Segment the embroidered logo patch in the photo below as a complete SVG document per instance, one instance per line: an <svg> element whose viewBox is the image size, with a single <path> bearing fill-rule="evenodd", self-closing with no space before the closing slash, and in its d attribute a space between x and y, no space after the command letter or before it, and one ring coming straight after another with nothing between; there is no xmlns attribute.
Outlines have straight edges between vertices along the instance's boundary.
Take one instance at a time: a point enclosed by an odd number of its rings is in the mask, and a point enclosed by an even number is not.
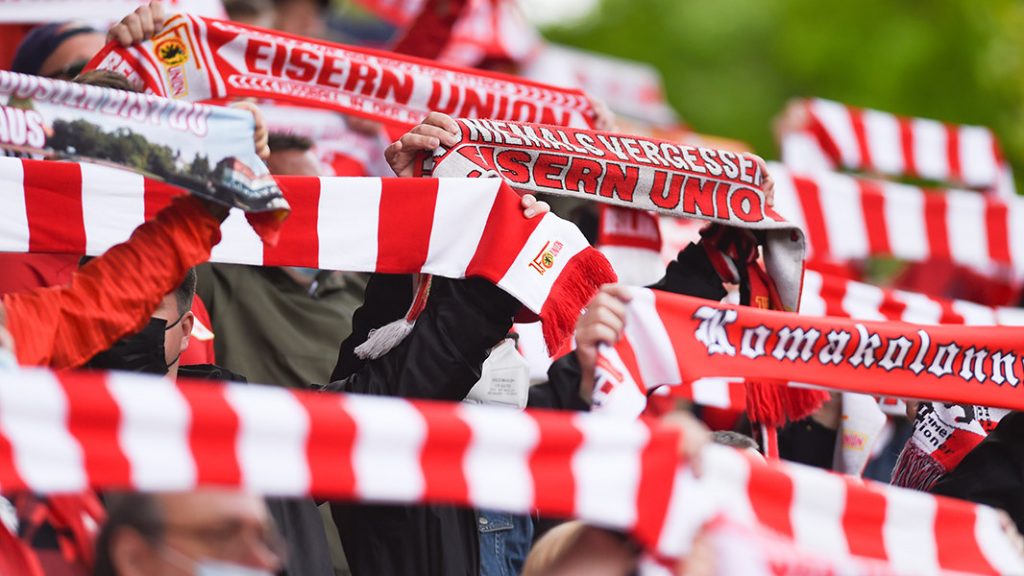
<svg viewBox="0 0 1024 576"><path fill-rule="evenodd" d="M176 38L171 38L159 42L155 47L155 53L157 57L164 65L169 67L181 65L188 60L188 52L184 43L180 40Z"/></svg>
<svg viewBox="0 0 1024 576"><path fill-rule="evenodd" d="M556 257L563 248L563 244L559 241L551 242L550 241L545 243L534 259L530 262L529 266L542 275L554 266Z"/></svg>

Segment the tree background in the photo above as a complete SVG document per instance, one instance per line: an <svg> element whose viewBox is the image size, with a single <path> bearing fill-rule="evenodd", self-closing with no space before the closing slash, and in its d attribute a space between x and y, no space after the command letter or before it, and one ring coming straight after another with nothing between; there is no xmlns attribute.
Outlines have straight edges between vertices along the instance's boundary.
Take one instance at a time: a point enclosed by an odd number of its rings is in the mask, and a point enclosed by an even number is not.
<svg viewBox="0 0 1024 576"><path fill-rule="evenodd" d="M695 131L744 140L768 158L778 157L771 123L790 97L816 96L896 113L992 127L1001 141L1020 184L1024 175L1024 1L1015 0L861 0L841 2L814 0L602 0L592 14L579 21L542 30L550 41L654 64L663 74L669 101Z"/></svg>

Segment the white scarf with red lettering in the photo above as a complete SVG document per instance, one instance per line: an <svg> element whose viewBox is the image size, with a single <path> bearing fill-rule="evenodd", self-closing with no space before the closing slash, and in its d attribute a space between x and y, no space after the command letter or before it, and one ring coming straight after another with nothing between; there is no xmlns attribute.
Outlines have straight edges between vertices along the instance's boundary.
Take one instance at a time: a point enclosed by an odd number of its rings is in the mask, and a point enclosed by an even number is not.
<svg viewBox="0 0 1024 576"><path fill-rule="evenodd" d="M802 231L767 206L762 189L762 167L748 156L726 151L695 147L647 138L551 126L489 120L459 119L460 141L450 149L437 151L435 158L424 158L420 170L437 177L474 177L496 172L514 188L533 193L569 196L618 206L688 217L757 231L765 236L764 264L788 310L797 310L803 266L804 244Z"/></svg>
<svg viewBox="0 0 1024 576"><path fill-rule="evenodd" d="M222 225L223 240L212 250L211 261L219 262L402 274L424 273L453 278L482 277L496 284L542 319L545 339L550 349L558 349L570 337L579 313L600 285L616 279L606 259L590 245L575 226L550 213L529 220L522 215L519 196L497 179L433 179L277 177L277 181L293 208L290 217L283 223L276 246L264 245L236 210ZM96 165L0 158L0 251L65 253L99 255L115 243L126 240L135 228L167 204L179 190L145 179L141 175Z"/></svg>
<svg viewBox="0 0 1024 576"><path fill-rule="evenodd" d="M442 503L580 519L595 525L630 532L643 547L665 559L684 556L702 522L720 513L773 534L798 549L827 557L869 560L887 565L896 573L1023 573L1024 567L992 508L850 479L803 466L758 462L732 449L711 445L702 450L700 480L679 459L679 431L635 420L611 419L601 415L526 411L359 395L321 394L267 386L184 382L176 384L155 377L121 373L99 374L27 370L0 373L0 483L7 489L49 493L101 490L181 491L204 486L235 487L265 495L401 503Z"/></svg>
<svg viewBox="0 0 1024 576"><path fill-rule="evenodd" d="M334 44L229 22L178 14L168 18L163 29L150 40L127 49L111 42L87 67L118 71L142 90L170 98L197 101L213 99L251 97L284 101L307 107L331 109L387 123L410 125L419 123L431 110L458 116L545 122L559 125L583 127L591 125L595 114L591 103L580 90L555 87L505 75L451 66L399 54Z"/></svg>

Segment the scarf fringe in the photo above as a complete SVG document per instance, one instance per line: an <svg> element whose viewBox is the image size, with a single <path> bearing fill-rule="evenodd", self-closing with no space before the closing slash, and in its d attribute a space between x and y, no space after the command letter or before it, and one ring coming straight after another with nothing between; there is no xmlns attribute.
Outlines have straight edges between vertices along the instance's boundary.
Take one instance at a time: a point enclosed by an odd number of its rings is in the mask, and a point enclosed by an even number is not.
<svg viewBox="0 0 1024 576"><path fill-rule="evenodd" d="M929 491L939 479L947 473L946 469L926 452L912 443L909 440L900 455L893 470L890 483L895 486L922 491Z"/></svg>
<svg viewBox="0 0 1024 576"><path fill-rule="evenodd" d="M363 360L373 360L381 357L399 345L412 331L414 323L402 318L378 328L370 330L367 340L354 349L356 356Z"/></svg>
<svg viewBox="0 0 1024 576"><path fill-rule="evenodd" d="M830 397L829 393L821 390L788 387L784 382L749 380L745 384L747 413L751 421L771 427L780 427L788 421L798 421L809 416L823 405Z"/></svg>
<svg viewBox="0 0 1024 576"><path fill-rule="evenodd" d="M596 248L588 247L569 260L552 290L540 313L545 343L550 354L555 358L557 353L567 348L579 315L599 288L604 284L616 282L617 276L607 259Z"/></svg>

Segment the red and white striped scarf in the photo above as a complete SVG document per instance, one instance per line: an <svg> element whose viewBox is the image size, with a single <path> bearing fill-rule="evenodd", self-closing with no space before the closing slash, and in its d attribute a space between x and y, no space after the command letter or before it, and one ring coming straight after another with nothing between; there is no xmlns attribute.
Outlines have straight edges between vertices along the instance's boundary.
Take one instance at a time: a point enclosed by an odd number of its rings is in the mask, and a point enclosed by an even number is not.
<svg viewBox="0 0 1024 576"><path fill-rule="evenodd" d="M613 205L699 219L740 228L762 231L766 236L764 261L787 309L797 310L804 251L802 231L767 206L761 186L764 177L761 166L749 157L734 152L694 147L648 138L577 129L487 120L459 119L460 141L452 149L438 151L435 158L423 158L422 172L439 177L474 177L496 172L513 187L527 192L576 197Z"/></svg>
<svg viewBox="0 0 1024 576"><path fill-rule="evenodd" d="M939 182L950 186L971 188L995 192L1004 197L1014 196L1014 183L1010 168L993 133L986 127L950 124L928 119L903 117L880 111L860 108L822 99L809 99L794 103L790 111L795 117L783 123L784 131L780 139L784 164L800 174L839 169L875 173L890 177L906 177Z"/></svg>
<svg viewBox="0 0 1024 576"><path fill-rule="evenodd" d="M294 266L323 269L391 273L428 273L450 278L479 277L487 279L521 301L526 309L541 316L546 343L555 350L571 335L578 314L600 285L616 278L605 258L589 245L576 227L550 213L528 220L522 214L519 196L497 179L409 179L277 177L293 210L282 226L277 246L264 245L236 210L222 224L222 241L212 250L211 261L273 266ZM65 253L98 255L116 243L126 240L135 228L166 205L177 189L145 179L137 174L94 165L23 160L0 158L0 182L5 192L0 197L0 251Z"/></svg>
<svg viewBox="0 0 1024 576"><path fill-rule="evenodd" d="M1015 389L1024 378L1024 358L1018 345L1022 329L1005 327L998 330L944 326L920 326L891 322L856 321L831 317L819 318L726 305L645 289L633 289L633 299L627 307L625 336L615 347L603 346L598 357L593 404L600 409L633 416L642 412L648 391L662 385L674 386L706 377L722 377L802 382L833 389L870 394L1019 409L1024 406Z"/></svg>
<svg viewBox="0 0 1024 576"><path fill-rule="evenodd" d="M0 373L0 486L53 494L92 489L189 490L201 486L236 487L259 494L402 503L442 503L582 519L588 523L633 533L643 546L665 558L678 558L689 546L696 527L719 512L773 530L801 549L841 557L872 558L889 564L898 572L1020 573L1024 568L991 509L954 500L860 482L801 466L759 463L731 449L708 445L702 454L702 473L698 481L678 458L679 432L634 420L611 419L595 414L509 410L491 407L355 395L322 394L253 385L172 382L135 374L67 373L29 370Z"/></svg>
<svg viewBox="0 0 1024 576"><path fill-rule="evenodd" d="M119 20L140 6L148 4L150 0L7 0L0 3L0 23L39 23L76 21L98 22ZM187 12L199 16L221 18L226 16L222 0L163 0L169 10Z"/></svg>
<svg viewBox="0 0 1024 576"><path fill-rule="evenodd" d="M169 18L160 32L148 41L126 49L112 42L93 59L88 68L110 69L124 74L138 87L164 97L194 101L228 98L251 97L289 102L306 107L331 109L387 123L410 125L420 122L431 110L457 116L509 119L585 127L592 124L594 109L582 91L550 86L500 74L448 66L408 56L323 42L229 22L178 14Z"/></svg>
<svg viewBox="0 0 1024 576"><path fill-rule="evenodd" d="M651 212L601 204L599 208L598 235L596 246L609 260L618 275L620 282L630 285L643 286L652 284L663 278L665 271L665 265L661 258L662 242L659 216Z"/></svg>
<svg viewBox="0 0 1024 576"><path fill-rule="evenodd" d="M507 410L499 408L351 395L316 394L272 386L171 381L137 374L67 373L27 370L0 373L0 487L45 493L68 493L88 488L157 491L191 490L203 486L237 487L258 494L404 503L437 502L574 518L596 525L631 532L646 548L665 558L678 558L689 547L695 528L722 510L745 524L769 528L801 549L847 557L877 559L904 573L911 568L937 573L959 570L977 574L1019 573L1023 568L991 509L961 501L858 482L802 466L758 462L726 447L708 446L701 455L701 477L696 481L678 455L679 432L636 420L612 419L596 414Z"/></svg>
<svg viewBox="0 0 1024 576"><path fill-rule="evenodd" d="M1024 275L1024 200L1015 197L1003 198L962 190L947 190L941 193L930 193L917 187L826 172L810 176L798 175L780 165L774 164L768 166L775 181L775 209L806 232L809 258L838 260L861 259L874 256L891 256L910 262L944 260L981 270L995 266L1010 267L1018 277Z"/></svg>

